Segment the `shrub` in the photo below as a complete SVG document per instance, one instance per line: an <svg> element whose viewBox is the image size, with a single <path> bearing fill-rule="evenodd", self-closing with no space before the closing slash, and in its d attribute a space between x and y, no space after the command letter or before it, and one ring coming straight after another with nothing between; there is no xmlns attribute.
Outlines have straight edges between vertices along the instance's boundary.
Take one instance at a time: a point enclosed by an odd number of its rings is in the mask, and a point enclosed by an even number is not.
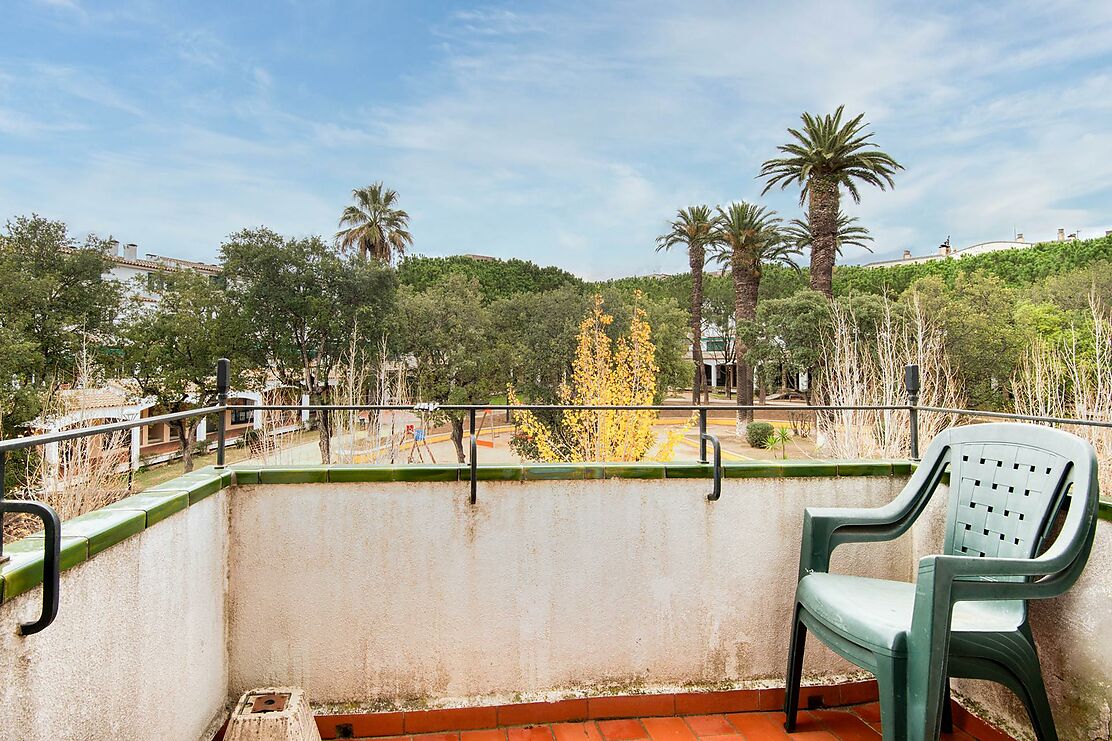
<svg viewBox="0 0 1112 741"><path fill-rule="evenodd" d="M765 447L767 441L774 429L772 424L765 422L751 422L746 427L746 438L750 447L759 448Z"/></svg>

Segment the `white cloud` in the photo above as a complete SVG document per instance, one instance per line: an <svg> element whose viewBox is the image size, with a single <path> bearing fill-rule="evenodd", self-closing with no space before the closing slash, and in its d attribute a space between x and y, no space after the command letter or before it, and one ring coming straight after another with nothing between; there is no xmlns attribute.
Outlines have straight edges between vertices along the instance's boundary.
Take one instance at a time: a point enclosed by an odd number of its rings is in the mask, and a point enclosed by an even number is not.
<svg viewBox="0 0 1112 741"><path fill-rule="evenodd" d="M878 2L749 4L710 0L681 4L619 2L607 6L497 5L456 11L435 26L433 47L413 51L413 69L390 96L317 93L318 82L291 65L210 25L153 17L140 5L112 18L112 27L139 28L165 39L167 52L138 84L86 67L41 61L16 74L0 73L0 130L30 141L78 134L89 150L55 161L7 152L0 201L20 210L56 208L59 215L102 231L135 231L162 250L208 256L227 231L264 222L293 232L329 231L351 188L381 178L398 190L411 216L417 251L522 256L596 276L686 269L682 254L657 255L652 241L679 206L760 198L756 171L804 110L865 110L883 147L907 165L893 192L866 191L862 205L846 204L875 232L877 255L846 256L857 261L931 250L949 233L957 244L1011 236L1013 226L1029 236L1106 225L1111 181L1112 13L1106 3L1052 3L928 7ZM762 199L788 218L798 215L795 192L774 192ZM374 74L360 65L361 50L336 48L353 80ZM299 29L292 28L266 48L297 48ZM51 89L45 108L27 91L36 84Z"/></svg>

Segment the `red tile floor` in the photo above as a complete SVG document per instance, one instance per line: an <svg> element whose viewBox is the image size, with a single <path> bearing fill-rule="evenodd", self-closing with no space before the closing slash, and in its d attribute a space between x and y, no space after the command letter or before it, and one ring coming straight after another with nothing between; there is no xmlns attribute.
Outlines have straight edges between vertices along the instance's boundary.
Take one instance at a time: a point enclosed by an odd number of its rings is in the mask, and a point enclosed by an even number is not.
<svg viewBox="0 0 1112 741"><path fill-rule="evenodd" d="M550 724L378 738L373 741L760 741L778 739L805 741L852 741L880 739L879 708L876 703L831 709L800 711L796 732L788 735L783 728L783 714L779 712L762 712L625 719ZM942 739L965 741L996 741L997 737L978 739L956 728L952 734L942 734Z"/></svg>

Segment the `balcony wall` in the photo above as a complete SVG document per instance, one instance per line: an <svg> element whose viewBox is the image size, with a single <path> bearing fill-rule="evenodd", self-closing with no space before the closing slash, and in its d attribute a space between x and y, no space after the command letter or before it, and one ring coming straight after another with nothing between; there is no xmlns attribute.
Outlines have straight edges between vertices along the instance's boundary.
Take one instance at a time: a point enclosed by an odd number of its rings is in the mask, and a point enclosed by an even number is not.
<svg viewBox="0 0 1112 741"><path fill-rule="evenodd" d="M792 463L729 466L720 502L707 502L706 466L503 467L483 469L475 506L456 466L399 469L364 467L199 471L66 525L61 611L55 624L37 636L16 636L15 624L38 614L41 545L18 543L3 570L4 602L0 609L0 729L21 738L207 738L238 692L267 684L301 684L316 705L343 705L345 710L489 704L581 694L601 695L688 688L781 685L804 506L875 506L892 499L908 477L906 463ZM1112 562L1112 523L1101 521L1092 562L1080 585L1067 597L1038 607L1034 620L1062 738L1094 738L1107 720L1111 655L1098 634L1112 604L1106 575ZM890 544L841 547L835 554L835 570L910 580L918 557L933 549L943 513L938 507L910 536ZM980 712L1017 730L1027 727L1016 705L994 689L963 683L958 688ZM832 681L853 669L813 641L805 670L810 681Z"/></svg>

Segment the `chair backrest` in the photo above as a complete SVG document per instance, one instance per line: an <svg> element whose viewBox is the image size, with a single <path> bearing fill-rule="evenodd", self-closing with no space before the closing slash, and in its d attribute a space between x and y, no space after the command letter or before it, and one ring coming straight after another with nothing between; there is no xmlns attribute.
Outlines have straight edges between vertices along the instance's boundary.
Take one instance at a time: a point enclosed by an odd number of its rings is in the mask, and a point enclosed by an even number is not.
<svg viewBox="0 0 1112 741"><path fill-rule="evenodd" d="M944 549L945 554L1013 558L1031 558L1038 555L1064 503L1072 496L1082 506L1089 497L1095 498L1100 494L1091 483L1095 459L1088 443L1073 435L1056 429L1027 424L983 424L949 429L950 500Z"/></svg>

